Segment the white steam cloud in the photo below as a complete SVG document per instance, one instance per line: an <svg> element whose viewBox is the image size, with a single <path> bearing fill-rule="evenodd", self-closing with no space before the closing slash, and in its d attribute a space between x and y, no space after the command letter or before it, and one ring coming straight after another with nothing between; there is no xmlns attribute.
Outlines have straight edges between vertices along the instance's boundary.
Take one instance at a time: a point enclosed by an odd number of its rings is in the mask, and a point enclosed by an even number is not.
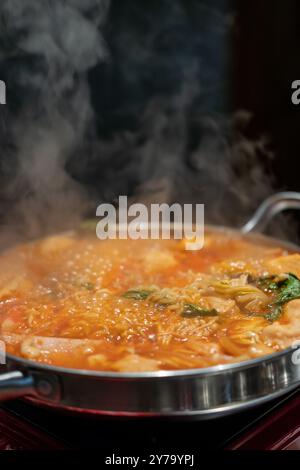
<svg viewBox="0 0 300 470"><path fill-rule="evenodd" d="M18 88L22 91L22 106L8 118L9 144L1 151L6 153L0 169L11 168L9 182L4 189L7 208L3 223L9 230L2 230L2 238L9 238L10 243L21 237L34 237L46 231L70 227L90 210L94 212L98 202L66 170L66 165L71 156L77 173L103 165L101 198L111 200L124 193L124 181L135 187L136 199L158 202L197 202L206 204L206 221L226 225L241 225L262 200L272 192L272 178L267 170L270 157L267 140L248 141L244 136L243 128L250 118L247 112L236 113L233 119L207 112L207 100L217 96L218 83L214 85L211 77L216 75L214 60L220 44L225 43L233 18L198 2L197 15L202 22L193 33L196 38L196 62L179 49L188 39L186 30L178 37L179 26L186 13L181 2L165 0L165 7L157 22L147 18L147 31L140 42L130 30L120 30L116 39L120 53L118 67L125 82L136 86L136 93L140 92L136 76L140 73L141 83L154 71L160 70L160 81L167 75L175 74L174 81L181 84L175 92L157 93L142 110L133 110L138 116L138 129L118 131L111 139L101 140L97 138L96 121L92 107L87 74L92 67L108 59L110 46L106 46L101 30L107 18L109 2L104 0L1 0L0 9L1 35L4 39L0 52L0 59L16 61L18 65L13 71ZM174 41L176 54L160 55L160 51ZM207 31L213 32L207 41ZM7 165L7 158L14 162Z"/></svg>
<svg viewBox="0 0 300 470"><path fill-rule="evenodd" d="M90 68L107 57L107 49L100 32L101 26L105 20L109 3L105 0L67 0L63 2L59 0L1 0L0 11L5 28L5 37L13 39L13 47L0 51L5 57L34 59L34 68L18 66L16 81L28 95L18 115L10 119L11 140L15 148L16 163L13 179L6 190L6 197L12 202L17 194L17 203L8 210L5 222L9 228L9 237L16 235L36 236L42 231L55 229L73 224L88 206L88 198L83 189L65 170L65 165L69 157L84 140L87 132L92 128L94 119L90 102L87 73Z"/></svg>

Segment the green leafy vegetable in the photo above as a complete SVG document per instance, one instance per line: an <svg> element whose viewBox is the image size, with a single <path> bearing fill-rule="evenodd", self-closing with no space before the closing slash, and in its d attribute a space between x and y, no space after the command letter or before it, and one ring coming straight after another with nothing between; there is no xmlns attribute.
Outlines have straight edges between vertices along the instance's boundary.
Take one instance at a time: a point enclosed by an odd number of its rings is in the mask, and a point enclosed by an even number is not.
<svg viewBox="0 0 300 470"><path fill-rule="evenodd" d="M275 282L275 280L277 276L273 275L272 276L268 276L262 277L256 280L255 283L256 284L258 288L262 289L264 291L271 292L276 290L279 288L278 283Z"/></svg>
<svg viewBox="0 0 300 470"><path fill-rule="evenodd" d="M291 273L288 273L286 278L282 280L278 281L277 286L278 284L279 291L277 295L276 303L282 304L298 298L300 298L300 281L297 276Z"/></svg>
<svg viewBox="0 0 300 470"><path fill-rule="evenodd" d="M183 309L180 315L186 318L193 318L199 316L217 316L218 314L217 310L215 309L207 309L201 308L198 306L194 304L190 303L185 303Z"/></svg>
<svg viewBox="0 0 300 470"><path fill-rule="evenodd" d="M263 317L270 321L275 321L279 319L282 313L282 305L272 305L272 303L269 307L269 312L263 315Z"/></svg>
<svg viewBox="0 0 300 470"><path fill-rule="evenodd" d="M274 321L279 319L282 313L283 306L288 302L292 300L300 298L300 281L297 276L289 272L283 279L275 280L279 277L274 276L267 278L262 278L267 290L275 292L275 297L273 301L269 305L269 310L264 316L267 320Z"/></svg>
<svg viewBox="0 0 300 470"><path fill-rule="evenodd" d="M131 289L129 290L123 294L123 297L130 299L141 300L143 300L147 298L153 291L141 289Z"/></svg>

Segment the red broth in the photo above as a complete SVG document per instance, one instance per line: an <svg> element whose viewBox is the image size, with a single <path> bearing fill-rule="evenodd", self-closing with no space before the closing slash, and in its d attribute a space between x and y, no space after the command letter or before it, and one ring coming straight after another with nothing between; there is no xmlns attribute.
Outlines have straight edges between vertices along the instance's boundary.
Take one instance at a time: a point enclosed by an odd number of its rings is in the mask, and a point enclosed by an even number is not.
<svg viewBox="0 0 300 470"><path fill-rule="evenodd" d="M268 354L286 347L300 336L300 307L296 289L293 297L279 305L278 299L289 281L296 283L300 274L300 255L277 247L254 243L240 237L221 232L206 233L204 249L197 251L185 250L185 240L98 240L92 232L80 231L72 233L51 236L31 243L20 245L1 255L0 270L0 338L6 342L8 352L35 361L59 366L106 371L147 371L188 369L240 361Z"/></svg>

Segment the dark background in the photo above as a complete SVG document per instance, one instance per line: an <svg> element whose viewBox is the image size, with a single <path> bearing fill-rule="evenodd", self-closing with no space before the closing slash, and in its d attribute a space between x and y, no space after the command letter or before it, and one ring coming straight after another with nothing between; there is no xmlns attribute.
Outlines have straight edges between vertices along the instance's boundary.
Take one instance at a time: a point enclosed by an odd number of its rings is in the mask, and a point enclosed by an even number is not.
<svg viewBox="0 0 300 470"><path fill-rule="evenodd" d="M300 152L300 106L291 104L291 82L300 78L300 3L296 0L261 0L209 1L192 0L180 2L186 15L168 24L168 4L163 1L149 1L123 0L122 2L112 1L107 26L104 32L112 57L111 63L100 66L91 71L92 102L98 114L99 134L105 138L117 130L137 127L140 114L153 96L174 93L182 81L182 69L190 62L200 60L207 72L200 70L199 76L205 92L201 99L202 112L232 112L242 109L250 111L253 117L244 132L252 139L263 134L268 137L273 154L272 167L275 177L275 186L279 189L300 190L300 180L298 172L298 163ZM225 35L223 40L210 31L209 16L204 14L200 6L206 4L216 8L225 15L233 12L234 24L230 32ZM131 45L142 44L153 34L151 62L135 60L136 48L124 50L120 37L127 31L131 32ZM164 25L159 33L154 33L153 23L158 22L158 18L165 18ZM130 80L126 80L124 69L130 63L135 76Z"/></svg>
<svg viewBox="0 0 300 470"><path fill-rule="evenodd" d="M88 70L91 103L96 115L96 133L101 145L100 151L93 140L87 140L82 148L66 159L65 167L68 174L90 191L93 199L113 200L120 194L136 194L144 183L167 176L173 183L171 200L205 202L211 209L210 220L219 223L226 211L225 223L237 225L244 221L264 198L276 190L300 190L298 171L300 107L291 104L291 82L300 78L300 3L296 0L175 0L111 0L108 16L102 30L109 52L109 58ZM14 37L7 38L2 24L1 32L0 78L7 80L8 100L5 111L1 106L0 135L1 142L0 193L2 214L11 204L11 194L7 199L6 188L15 171L14 143L10 138L8 117L19 117L29 94L35 97L34 81L25 89L18 79L18 66L34 76L40 65L40 58L10 51L14 49ZM238 134L247 140L242 152L230 159L225 155L238 138L235 126L224 127L224 115L228 121L239 109L250 113ZM148 117L152 102L157 103L157 120L162 114L166 120L157 145L146 162L144 156L145 143L152 139L151 133L156 123L156 105ZM174 101L186 83L192 83L197 89L193 97L188 99L182 109ZM179 159L165 159L164 154L171 154L184 141ZM209 152L202 152L201 158L195 158L195 150L207 145L209 139ZM254 143L262 136L266 139L265 149ZM251 152L248 147L252 141Z"/></svg>
<svg viewBox="0 0 300 470"><path fill-rule="evenodd" d="M234 108L244 108L253 111L253 120L249 132L251 136L256 133L265 132L270 136L271 143L274 154L273 168L275 173L277 186L282 189L300 190L299 163L300 141L299 135L300 117L300 106L296 106L291 103L291 83L300 76L300 3L295 0L265 0L241 1L235 0L235 7L238 13L238 25L233 43L233 85L232 92Z"/></svg>

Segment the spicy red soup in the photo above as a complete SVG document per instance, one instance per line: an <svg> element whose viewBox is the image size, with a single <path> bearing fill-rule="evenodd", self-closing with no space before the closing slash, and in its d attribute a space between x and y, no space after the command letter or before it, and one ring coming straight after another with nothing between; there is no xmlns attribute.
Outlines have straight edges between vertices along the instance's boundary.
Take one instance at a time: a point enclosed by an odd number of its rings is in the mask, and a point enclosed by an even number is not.
<svg viewBox="0 0 300 470"><path fill-rule="evenodd" d="M106 371L148 371L196 368L245 360L275 352L288 346L300 336L300 256L278 247L256 243L230 233L212 231L206 233L204 249L197 251L185 250L185 240L98 240L93 232L80 231L48 237L44 239L16 247L1 255L0 266L0 338L6 342L8 352L36 361L59 366Z"/></svg>

